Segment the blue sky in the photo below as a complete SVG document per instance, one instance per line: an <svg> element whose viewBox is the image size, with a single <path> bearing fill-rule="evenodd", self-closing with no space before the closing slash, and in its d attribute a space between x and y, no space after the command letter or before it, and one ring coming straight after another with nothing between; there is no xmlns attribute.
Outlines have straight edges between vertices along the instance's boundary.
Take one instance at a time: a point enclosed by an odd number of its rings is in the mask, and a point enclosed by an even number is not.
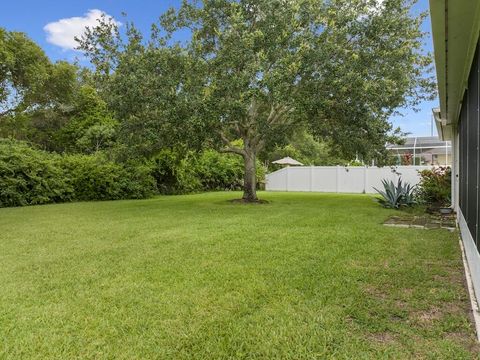
<svg viewBox="0 0 480 360"><path fill-rule="evenodd" d="M125 22L121 12L127 13L127 19L133 21L143 32L148 32L151 24L157 20L159 15L171 6L178 6L180 0L83 0L79 1L59 0L11 0L0 2L0 26L10 30L23 31L43 48L52 61L62 59L72 61L81 54L70 49L71 40L69 35L74 32L83 24L93 20L96 14L95 9L106 13L121 22ZM402 110L404 117L397 116L390 119L395 126L400 126L402 130L418 136L429 136L431 131L431 108L438 106L438 100L421 103L419 113L409 109ZM428 10L428 0L419 0L415 7L415 12ZM423 46L426 51L432 51L432 43L430 35ZM428 19L423 25L423 30L430 32L430 23ZM55 23L46 28L50 31L50 41L47 41L47 33L44 28L50 23ZM58 23L60 19L65 19L65 21ZM59 45L52 44L53 41Z"/></svg>

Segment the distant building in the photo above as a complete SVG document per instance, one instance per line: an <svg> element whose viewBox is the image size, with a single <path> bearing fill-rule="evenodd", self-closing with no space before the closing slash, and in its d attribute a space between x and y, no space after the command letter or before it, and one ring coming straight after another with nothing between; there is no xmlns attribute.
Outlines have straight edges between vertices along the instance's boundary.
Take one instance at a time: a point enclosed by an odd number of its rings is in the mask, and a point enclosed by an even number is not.
<svg viewBox="0 0 480 360"><path fill-rule="evenodd" d="M388 144L387 148L397 160L397 165L426 165L451 166L452 162L452 149L450 141L443 141L436 137L408 137L403 145Z"/></svg>

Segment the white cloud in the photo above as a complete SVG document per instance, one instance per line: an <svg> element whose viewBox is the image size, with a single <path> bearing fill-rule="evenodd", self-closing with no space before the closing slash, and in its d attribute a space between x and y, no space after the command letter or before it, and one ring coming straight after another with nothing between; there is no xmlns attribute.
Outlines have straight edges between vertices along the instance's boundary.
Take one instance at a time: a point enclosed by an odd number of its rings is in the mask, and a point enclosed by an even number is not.
<svg viewBox="0 0 480 360"><path fill-rule="evenodd" d="M102 11L97 9L93 9L85 13L83 17L74 17L61 19L57 21L49 23L43 28L47 35L47 41L50 43L58 46L65 50L74 50L78 45L74 38L79 37L85 32L85 28L97 25L97 20L104 14L109 19L119 24L114 18Z"/></svg>

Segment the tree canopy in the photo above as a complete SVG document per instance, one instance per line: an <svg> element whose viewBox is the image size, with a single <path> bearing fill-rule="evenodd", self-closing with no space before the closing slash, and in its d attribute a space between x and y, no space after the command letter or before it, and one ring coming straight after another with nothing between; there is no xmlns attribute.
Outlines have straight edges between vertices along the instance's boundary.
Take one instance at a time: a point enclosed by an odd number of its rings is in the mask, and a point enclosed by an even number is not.
<svg viewBox="0 0 480 360"><path fill-rule="evenodd" d="M432 59L421 51L423 34L419 28L426 14L415 15L411 9L415 1L401 0L333 0L329 1L309 0L205 0L201 1L184 1L179 9L172 9L162 15L159 24L154 24L151 38L147 42L131 23L127 27L127 42L120 34L115 24L104 19L80 41L80 47L90 56L99 76L108 79L109 93L113 94L110 103L124 124L128 124L130 137L139 136L147 141L148 147L176 138L186 141L193 138L222 150L243 156L245 165L244 200L256 200L255 183L255 158L267 146L280 143L299 126L305 126L319 138L331 142L345 156L359 155L366 160L383 156L385 143L398 135L387 119L399 108L416 105L423 99L430 97L434 88L432 79L428 76ZM175 42L175 32L189 30L189 41ZM239 139L241 146L233 144Z"/></svg>
<svg viewBox="0 0 480 360"><path fill-rule="evenodd" d="M65 114L74 98L74 94L78 84L77 79L77 67L64 61L51 63L43 50L23 33L19 32L10 32L0 27L0 136L31 140L47 148L52 146L52 134L65 122Z"/></svg>
<svg viewBox="0 0 480 360"><path fill-rule="evenodd" d="M16 111L28 111L39 105L46 106L51 106L60 101L64 101L71 96L75 82L76 67L65 62L60 62L52 64L41 48L21 32L10 32L0 27L0 119Z"/></svg>

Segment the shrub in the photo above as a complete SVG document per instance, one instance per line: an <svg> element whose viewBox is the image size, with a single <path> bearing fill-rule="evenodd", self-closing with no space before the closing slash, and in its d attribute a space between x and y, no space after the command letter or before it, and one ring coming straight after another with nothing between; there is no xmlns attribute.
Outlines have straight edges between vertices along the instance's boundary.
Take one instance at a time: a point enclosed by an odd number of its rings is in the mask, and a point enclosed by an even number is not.
<svg viewBox="0 0 480 360"><path fill-rule="evenodd" d="M156 186L155 181L151 174L152 168L142 164L120 164L109 160L101 154L91 155L59 155L31 148L24 142L2 139L0 143L0 207L29 205L81 200L104 200L128 198L145 198L156 192Z"/></svg>
<svg viewBox="0 0 480 360"><path fill-rule="evenodd" d="M0 139L0 207L28 205L81 200L110 200L132 198L145 198L159 191L166 194L190 193L197 191L230 190L241 190L243 183L243 160L239 156L231 154L223 154L213 150L207 150L201 153L185 152L166 148L149 162L131 162L120 163L110 160L100 152L90 155L73 154L67 155L60 155L32 148L26 143L13 140ZM257 162L257 181L260 186L265 176L265 168Z"/></svg>
<svg viewBox="0 0 480 360"><path fill-rule="evenodd" d="M120 184L123 194L122 198L138 199L145 198L152 196L158 192L156 181L152 175L153 168L151 164L139 163L128 163L123 166L122 172L123 173L120 179Z"/></svg>
<svg viewBox="0 0 480 360"><path fill-rule="evenodd" d="M71 199L73 190L69 184L65 181L62 169L57 166L58 155L53 155L46 152L33 149L29 147L26 143L8 139L0 139L0 207L29 205L32 204L41 204L53 202L67 201Z"/></svg>
<svg viewBox="0 0 480 360"><path fill-rule="evenodd" d="M417 192L419 198L424 204L442 207L451 205L451 169L448 167L437 167L430 170L424 170L419 172L421 179Z"/></svg>
<svg viewBox="0 0 480 360"><path fill-rule="evenodd" d="M198 158L195 165L195 172L204 190L210 191L215 190L238 190L242 188L243 182L243 161L240 156L232 154L223 154L213 150L205 150Z"/></svg>
<svg viewBox="0 0 480 360"><path fill-rule="evenodd" d="M241 190L243 186L244 164L243 159L237 155L229 153L223 153L213 150L204 150L198 157L194 165L195 169L195 173L199 180L203 191L209 191ZM264 181L265 175L265 168L258 160L256 166L257 187L261 187Z"/></svg>
<svg viewBox="0 0 480 360"><path fill-rule="evenodd" d="M183 154L180 151L172 149L164 149L152 159L152 175L156 182L159 192L163 194L176 194L187 193L201 190L201 184L197 176L196 176L191 153Z"/></svg>
<svg viewBox="0 0 480 360"><path fill-rule="evenodd" d="M399 178L396 186L393 181L381 180L384 187L384 191L374 188L382 197L378 199L379 203L383 206L387 208L393 208L397 209L401 207L408 207L412 206L416 204L415 195L414 191L416 187L406 183L403 185L401 178Z"/></svg>
<svg viewBox="0 0 480 360"><path fill-rule="evenodd" d="M61 158L59 165L64 171L66 180L74 190L74 200L109 200L135 198L144 198L153 195L156 191L156 186L153 178L150 173L151 169L145 165L139 164L133 164L129 165L117 163L109 160L101 153L91 155L67 155Z"/></svg>
<svg viewBox="0 0 480 360"><path fill-rule="evenodd" d="M153 169L152 174L156 181L160 192L166 194L172 194L189 193L199 191L208 191L241 190L243 185L243 161L241 157L237 155L220 153L214 150L206 150L200 153L188 152L185 154L179 150L171 149L165 149L152 159L153 165ZM257 180L259 187L265 178L265 169L258 161L257 166Z"/></svg>
<svg viewBox="0 0 480 360"><path fill-rule="evenodd" d="M66 155L59 162L59 166L63 168L65 172L66 181L75 189L75 200L99 200L118 199L122 197L122 193L120 183L121 166L112 162L107 161L96 155L92 156L88 155Z"/></svg>

